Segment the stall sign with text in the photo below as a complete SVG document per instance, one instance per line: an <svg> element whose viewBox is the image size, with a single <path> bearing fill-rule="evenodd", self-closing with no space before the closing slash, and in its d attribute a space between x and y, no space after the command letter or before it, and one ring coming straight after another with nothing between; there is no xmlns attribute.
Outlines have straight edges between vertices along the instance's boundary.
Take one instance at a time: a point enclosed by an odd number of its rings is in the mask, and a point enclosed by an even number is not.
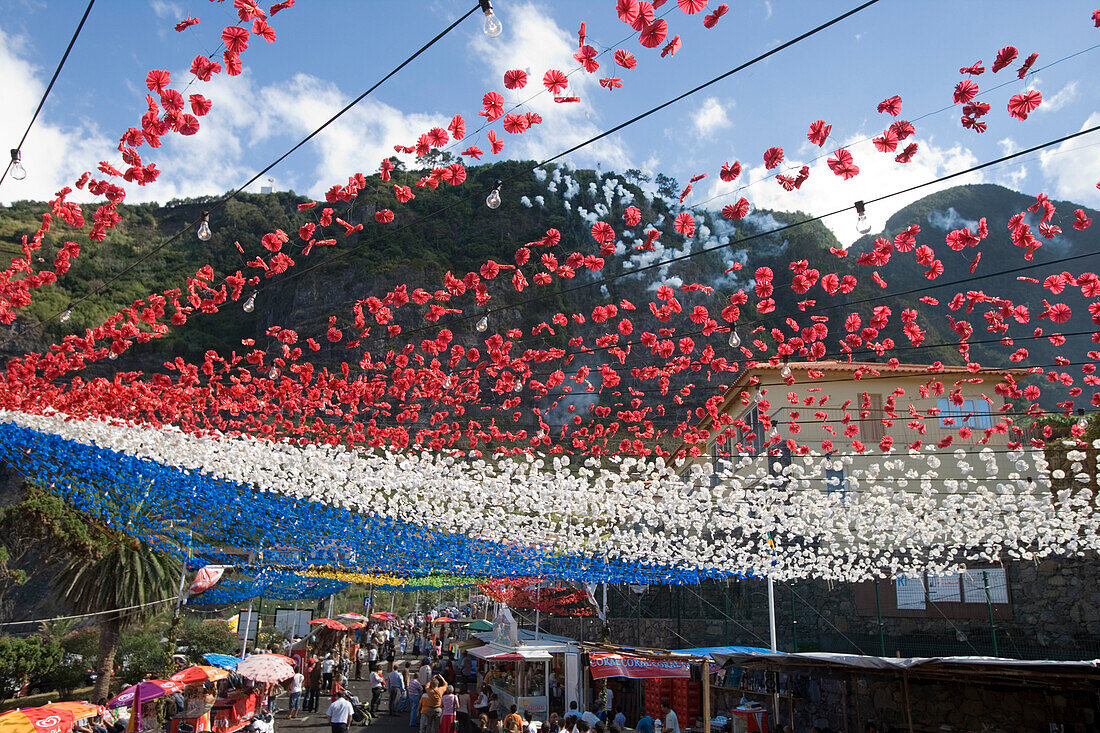
<svg viewBox="0 0 1100 733"><path fill-rule="evenodd" d="M676 678L687 679L691 677L691 664L686 661L647 658L611 653L594 653L589 654L590 661L591 677L597 679L612 677L625 677L635 679Z"/></svg>

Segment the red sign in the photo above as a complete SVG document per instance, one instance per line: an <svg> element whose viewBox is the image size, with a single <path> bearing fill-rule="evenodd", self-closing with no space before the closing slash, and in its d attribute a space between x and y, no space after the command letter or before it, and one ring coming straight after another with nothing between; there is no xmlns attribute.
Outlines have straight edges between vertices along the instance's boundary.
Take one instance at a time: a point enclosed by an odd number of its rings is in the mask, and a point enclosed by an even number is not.
<svg viewBox="0 0 1100 733"><path fill-rule="evenodd" d="M610 677L624 677L636 679L675 678L688 679L691 675L691 664L686 661L647 658L613 653L592 653L589 655L591 676L594 680Z"/></svg>

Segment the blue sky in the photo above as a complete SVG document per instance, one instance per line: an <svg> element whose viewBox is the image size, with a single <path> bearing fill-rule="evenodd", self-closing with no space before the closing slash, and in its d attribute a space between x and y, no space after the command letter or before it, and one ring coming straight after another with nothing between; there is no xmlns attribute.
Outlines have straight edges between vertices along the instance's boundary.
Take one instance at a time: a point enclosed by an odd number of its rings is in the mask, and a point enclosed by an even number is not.
<svg viewBox="0 0 1100 733"><path fill-rule="evenodd" d="M574 166L663 171L685 183L694 174L709 173L696 187L695 203L734 190L716 177L722 162L739 158L747 167L739 184L764 179L741 193L758 205L816 213L909 185L1100 123L1100 100L1100 47L1044 69L1052 62L1100 43L1088 3L1071 1L1042 4L1009 1L965 3L884 0L852 18L572 156ZM506 135L505 157L544 158L653 106L844 11L857 3L736 0L714 29L703 29L702 15L686 16L671 2L660 9L684 44L674 58L660 58L658 49L644 49L616 17L613 0L497 1L505 34L488 40L473 17L377 91L334 127L272 172L277 187L317 195L359 170L370 174L395 143L410 143L424 130L461 113L473 129L484 91L499 90L509 103L532 96L546 68L572 69L578 25L586 20L589 40L598 50L624 48L638 56L637 70L620 69L605 55L599 73L572 75L578 105L554 105L544 93L529 104L546 122L524 135ZM214 100L200 134L141 151L164 171L156 185L131 191L131 201L220 193L243 182L474 3L383 0L299 0L298 5L272 18L277 43L251 39L242 76L191 86ZM179 89L194 55L217 48L221 29L237 19L231 2L99 0L23 152L29 178L0 188L0 201L47 196L102 160L116 160L117 138L145 109L144 76L149 69L169 69ZM0 63L7 109L0 123L0 138L14 146L84 7L81 1L1 0L0 5ZM905 120L949 106L960 68L982 59L988 69L998 49L1011 44L1020 49L1020 59L994 77L989 71L975 79L982 89L1011 79L1013 83L980 98L992 104L988 132L980 136L959 126L959 107L916 121L920 153L905 167L863 142L894 120L875 111L878 101L895 94L903 96ZM1038 155L973 177L1100 207L1100 136L1094 134L1041 159ZM798 164L847 144L864 172L847 183L830 174L820 158L802 190L786 193L762 169L762 151L777 144ZM1009 96L1033 87L1043 92L1045 102L1025 123L1010 118L1004 108ZM530 68L532 80L520 97L504 89L500 75L508 68ZM806 128L819 117L835 126L823 151L806 142ZM1014 71L1029 53L1038 51L1037 74L1017 82ZM595 81L605 75L621 76L625 87L608 92ZM181 34L171 28L189 12L203 20ZM872 212L880 220L918 196L893 199L891 210Z"/></svg>

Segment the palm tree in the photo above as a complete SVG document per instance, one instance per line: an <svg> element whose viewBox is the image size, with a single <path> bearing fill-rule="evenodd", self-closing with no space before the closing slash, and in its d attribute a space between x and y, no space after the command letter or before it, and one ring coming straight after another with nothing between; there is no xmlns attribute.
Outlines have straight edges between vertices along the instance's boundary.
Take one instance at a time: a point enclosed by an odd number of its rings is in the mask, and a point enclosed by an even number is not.
<svg viewBox="0 0 1100 733"><path fill-rule="evenodd" d="M165 553L156 551L141 541L113 530L104 530L106 534L113 535L103 551L93 558L73 557L66 562L55 581L77 614L99 613L100 634L97 662L97 678L91 698L94 702L107 695L121 634L124 628L165 607L158 602L175 597L181 569L180 561Z"/></svg>

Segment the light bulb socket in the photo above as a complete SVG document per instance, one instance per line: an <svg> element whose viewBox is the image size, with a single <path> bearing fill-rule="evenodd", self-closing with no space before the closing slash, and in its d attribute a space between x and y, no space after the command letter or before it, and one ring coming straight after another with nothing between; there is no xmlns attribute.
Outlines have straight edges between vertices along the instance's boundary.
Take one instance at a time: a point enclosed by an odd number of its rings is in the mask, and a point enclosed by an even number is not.
<svg viewBox="0 0 1100 733"><path fill-rule="evenodd" d="M209 211L202 211L200 215L200 223L209 223Z"/></svg>
<svg viewBox="0 0 1100 733"><path fill-rule="evenodd" d="M487 15L493 13L493 9L491 0L479 0L479 4L481 9L483 13Z"/></svg>
<svg viewBox="0 0 1100 733"><path fill-rule="evenodd" d="M21 163L21 150L18 148L14 148L10 150L11 162L13 165Z"/></svg>
<svg viewBox="0 0 1100 733"><path fill-rule="evenodd" d="M853 202L857 215L862 216L866 215L865 206L865 202L861 200Z"/></svg>

